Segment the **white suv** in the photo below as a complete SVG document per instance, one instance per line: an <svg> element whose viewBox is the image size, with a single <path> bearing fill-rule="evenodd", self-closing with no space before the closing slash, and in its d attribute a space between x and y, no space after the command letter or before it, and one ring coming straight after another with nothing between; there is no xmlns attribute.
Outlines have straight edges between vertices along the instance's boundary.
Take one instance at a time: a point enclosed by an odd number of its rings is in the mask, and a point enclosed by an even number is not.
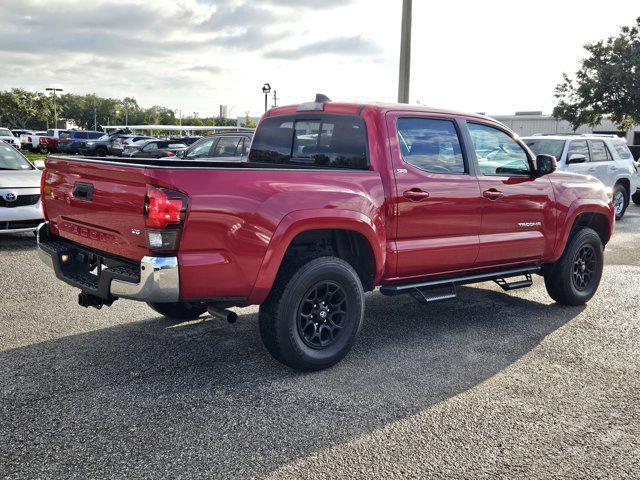
<svg viewBox="0 0 640 480"><path fill-rule="evenodd" d="M621 220L629 204L631 195L640 187L640 178L638 174L638 170L625 140L614 135L594 135L542 135L522 138L525 144L536 154L545 154L555 156L558 162L558 169L593 176L612 189L616 220Z"/></svg>

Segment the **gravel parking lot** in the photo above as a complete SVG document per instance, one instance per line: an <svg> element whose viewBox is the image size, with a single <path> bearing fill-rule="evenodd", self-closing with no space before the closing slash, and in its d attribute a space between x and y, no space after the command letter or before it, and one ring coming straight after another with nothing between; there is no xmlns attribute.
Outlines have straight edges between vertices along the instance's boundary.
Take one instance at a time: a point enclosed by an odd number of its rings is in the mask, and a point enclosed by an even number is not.
<svg viewBox="0 0 640 480"><path fill-rule="evenodd" d="M311 374L294 373L278 364L263 350L258 334L256 308L239 309L240 319L234 326L208 318L177 325L164 320L144 305L122 301L100 311L83 309L76 304L77 291L59 282L39 263L32 236L0 237L0 386L0 478L190 477L243 477L298 478L463 476L467 477L637 477L640 454L640 255L640 208L632 205L606 252L606 268L600 291L587 307L561 308L551 302L538 276L534 288L507 293L490 283L460 290L459 300L425 307L408 298L390 299L375 293L368 295L366 320L355 349L342 363L327 371Z"/></svg>

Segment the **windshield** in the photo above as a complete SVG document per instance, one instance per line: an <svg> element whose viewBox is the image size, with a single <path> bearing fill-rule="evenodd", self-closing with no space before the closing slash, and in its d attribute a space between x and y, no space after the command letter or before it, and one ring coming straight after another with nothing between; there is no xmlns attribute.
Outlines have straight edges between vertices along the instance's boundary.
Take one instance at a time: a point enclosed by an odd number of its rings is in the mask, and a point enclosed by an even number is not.
<svg viewBox="0 0 640 480"><path fill-rule="evenodd" d="M14 148L5 144L0 144L0 170L25 170L33 168L29 162Z"/></svg>
<svg viewBox="0 0 640 480"><path fill-rule="evenodd" d="M537 138L529 138L522 141L532 150L535 155L551 155L560 160L565 144L565 140Z"/></svg>
<svg viewBox="0 0 640 480"><path fill-rule="evenodd" d="M4 128L0 128L0 136L6 136L13 137L13 135L10 131L10 130Z"/></svg>

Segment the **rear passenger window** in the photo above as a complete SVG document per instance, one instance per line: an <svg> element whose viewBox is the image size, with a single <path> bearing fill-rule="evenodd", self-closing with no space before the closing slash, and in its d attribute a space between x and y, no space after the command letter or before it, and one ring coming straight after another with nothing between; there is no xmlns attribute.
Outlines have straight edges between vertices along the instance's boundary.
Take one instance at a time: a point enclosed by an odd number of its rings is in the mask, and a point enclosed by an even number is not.
<svg viewBox="0 0 640 480"><path fill-rule="evenodd" d="M616 151L620 157L621 158L626 160L629 159L633 159L632 153L631 152L626 143L624 143L620 141L614 141L613 146Z"/></svg>
<svg viewBox="0 0 640 480"><path fill-rule="evenodd" d="M586 158L585 162L590 162L590 154L589 149L587 145L587 141L572 141L570 144L567 155L567 159L570 160L573 155L582 155Z"/></svg>
<svg viewBox="0 0 640 480"><path fill-rule="evenodd" d="M433 173L458 174L465 173L465 166L456 129L453 121L445 120L421 118L399 118L397 124L398 134L401 152L405 162L421 170Z"/></svg>
<svg viewBox="0 0 640 480"><path fill-rule="evenodd" d="M591 151L591 162L603 162L612 160L612 158L608 150L608 149L603 141L597 140L599 141L590 141Z"/></svg>
<svg viewBox="0 0 640 480"><path fill-rule="evenodd" d="M362 119L354 116L325 115L319 118L307 119L292 117L278 117L265 119L256 132L249 155L249 163L258 168L262 164L270 164L290 167L310 167L331 168L368 169L366 128Z"/></svg>
<svg viewBox="0 0 640 480"><path fill-rule="evenodd" d="M240 152L238 148L238 145L241 140L241 137L223 137L219 139L214 151L213 157L231 157L240 156Z"/></svg>

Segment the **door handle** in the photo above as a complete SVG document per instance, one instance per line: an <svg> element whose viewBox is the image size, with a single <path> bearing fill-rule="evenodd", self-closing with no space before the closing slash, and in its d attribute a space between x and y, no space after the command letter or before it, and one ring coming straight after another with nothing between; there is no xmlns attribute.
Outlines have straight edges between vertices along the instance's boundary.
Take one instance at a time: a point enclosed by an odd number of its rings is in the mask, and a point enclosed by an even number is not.
<svg viewBox="0 0 640 480"><path fill-rule="evenodd" d="M483 197L484 197L490 200L496 200L503 197L504 195L503 193L494 188L489 189L483 192Z"/></svg>
<svg viewBox="0 0 640 480"><path fill-rule="evenodd" d="M418 188L414 188L403 192L403 197L411 201L420 201L428 198L429 197L429 193L422 190Z"/></svg>

